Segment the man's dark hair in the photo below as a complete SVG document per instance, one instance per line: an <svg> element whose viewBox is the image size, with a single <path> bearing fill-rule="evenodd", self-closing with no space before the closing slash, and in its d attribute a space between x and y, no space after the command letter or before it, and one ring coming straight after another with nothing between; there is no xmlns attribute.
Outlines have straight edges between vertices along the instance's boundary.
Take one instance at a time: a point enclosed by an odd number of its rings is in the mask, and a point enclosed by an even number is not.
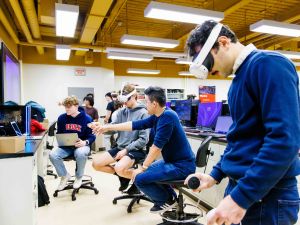
<svg viewBox="0 0 300 225"><path fill-rule="evenodd" d="M90 96L86 96L86 98L85 96L83 100L86 101L84 100L88 101L91 106L94 106L94 99Z"/></svg>
<svg viewBox="0 0 300 225"><path fill-rule="evenodd" d="M195 47L199 46L201 47L204 45L208 38L212 30L215 26L218 23L212 20L208 20L203 23L202 24L197 26L193 31L191 31L190 35L187 40L186 44L186 48L188 52L189 56L193 57L196 54ZM224 25L223 25L221 30L219 36L224 36L230 39L232 43L237 43L238 40L235 34L228 26ZM219 49L219 42L218 44L217 40L213 46L213 48Z"/></svg>
<svg viewBox="0 0 300 225"><path fill-rule="evenodd" d="M105 97L107 97L107 96L111 98L112 100L112 97L111 92L109 92L105 94Z"/></svg>
<svg viewBox="0 0 300 225"><path fill-rule="evenodd" d="M162 107L164 107L166 104L166 97L164 89L163 89L160 87L155 87L149 86L144 92L149 98L151 102L155 101Z"/></svg>

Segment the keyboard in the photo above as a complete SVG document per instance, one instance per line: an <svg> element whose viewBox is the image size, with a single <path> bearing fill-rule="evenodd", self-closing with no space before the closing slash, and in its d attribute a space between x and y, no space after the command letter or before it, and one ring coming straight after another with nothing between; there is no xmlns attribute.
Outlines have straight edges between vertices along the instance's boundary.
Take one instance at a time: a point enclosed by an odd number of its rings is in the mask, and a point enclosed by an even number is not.
<svg viewBox="0 0 300 225"><path fill-rule="evenodd" d="M40 140L44 137L42 136L26 136L25 139L28 140Z"/></svg>

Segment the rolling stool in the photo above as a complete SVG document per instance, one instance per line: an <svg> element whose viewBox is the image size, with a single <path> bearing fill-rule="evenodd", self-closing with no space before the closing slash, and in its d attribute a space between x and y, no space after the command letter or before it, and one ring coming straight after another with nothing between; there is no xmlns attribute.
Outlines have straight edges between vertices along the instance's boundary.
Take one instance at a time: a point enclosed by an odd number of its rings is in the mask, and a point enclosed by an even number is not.
<svg viewBox="0 0 300 225"><path fill-rule="evenodd" d="M58 192L65 191L65 190L69 190L73 189L71 197L73 202L74 201L76 200L76 194L78 194L80 189L86 189L93 190L97 196L98 192L99 193L98 189L94 187L94 183L92 181L92 177L87 175L83 175L82 185L77 189L75 189L73 188L73 184L75 180L75 176L72 176L70 180L69 180L67 185L64 189L60 190L55 190L53 197L57 197L58 196ZM69 161L73 160L76 161L74 156L70 156L66 158L64 158L64 161Z"/></svg>
<svg viewBox="0 0 300 225"><path fill-rule="evenodd" d="M156 182L159 184L165 185L169 185L179 190L176 200L178 204L176 208L172 210L164 212L165 213L160 214L162 218L163 222L157 225L183 225L181 224L190 225L204 225L197 222L199 218L203 216L202 210L196 205L188 204L184 202L182 191L182 187L188 187L184 185L184 180L172 180L168 181ZM209 144L213 137L208 135L202 142L197 151L196 160L195 162L197 167L203 167L207 165L208 157L214 154L209 148ZM184 210L186 206L190 206L190 207L198 210L198 212L194 213L185 212Z"/></svg>

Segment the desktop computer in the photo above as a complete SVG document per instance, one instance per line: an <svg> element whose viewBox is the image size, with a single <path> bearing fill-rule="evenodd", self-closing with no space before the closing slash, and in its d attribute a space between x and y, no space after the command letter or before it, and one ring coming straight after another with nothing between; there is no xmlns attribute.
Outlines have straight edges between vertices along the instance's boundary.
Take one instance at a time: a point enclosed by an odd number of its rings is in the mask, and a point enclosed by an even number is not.
<svg viewBox="0 0 300 225"><path fill-rule="evenodd" d="M177 100L175 104L175 112L177 113L180 120L185 126L190 126L191 117L192 101L193 100Z"/></svg>
<svg viewBox="0 0 300 225"><path fill-rule="evenodd" d="M212 131L215 127L217 119L221 114L222 108L222 102L213 102L211 103L200 103L198 107L197 126L199 128L205 130L210 130Z"/></svg>

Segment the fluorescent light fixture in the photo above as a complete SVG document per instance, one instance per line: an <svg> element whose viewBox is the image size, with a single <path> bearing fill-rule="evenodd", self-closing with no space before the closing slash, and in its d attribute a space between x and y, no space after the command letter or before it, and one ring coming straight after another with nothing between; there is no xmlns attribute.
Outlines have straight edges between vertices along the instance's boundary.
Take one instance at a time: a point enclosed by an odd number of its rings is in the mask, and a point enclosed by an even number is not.
<svg viewBox="0 0 300 225"><path fill-rule="evenodd" d="M229 78L233 78L237 75L234 74L232 74L227 77Z"/></svg>
<svg viewBox="0 0 300 225"><path fill-rule="evenodd" d="M157 38L141 36L131 35L126 34L121 37L121 43L124 44L133 45L144 46L153 47L170 48L174 48L179 45L179 41L177 40L171 39Z"/></svg>
<svg viewBox="0 0 300 225"><path fill-rule="evenodd" d="M159 74L160 72L160 70L155 70L145 69L129 68L127 69L127 73L134 74Z"/></svg>
<svg viewBox="0 0 300 225"><path fill-rule="evenodd" d="M188 23L196 24L200 24L207 20L211 20L220 21L224 18L224 13L210 10L207 10L195 8L176 5L172 4L164 3L153 1L151 1L144 11L144 15L145 17L174 21Z"/></svg>
<svg viewBox="0 0 300 225"><path fill-rule="evenodd" d="M180 52L167 52L159 51L145 50L135 49L123 48L107 47L105 51L105 52L109 53L110 52L119 52L130 53L141 54L152 55L153 57L168 58L176 58L176 59L180 57L185 57L186 55L186 53Z"/></svg>
<svg viewBox="0 0 300 225"><path fill-rule="evenodd" d="M81 51L89 51L89 49L87 48L73 48L72 46L71 50L74 50L78 51L76 50Z"/></svg>
<svg viewBox="0 0 300 225"><path fill-rule="evenodd" d="M188 71L180 71L178 74L178 75L183 76L195 76L192 74Z"/></svg>
<svg viewBox="0 0 300 225"><path fill-rule="evenodd" d="M282 54L288 58L291 59L300 59L300 52L290 51L286 51L278 50L276 51Z"/></svg>
<svg viewBox="0 0 300 225"><path fill-rule="evenodd" d="M298 37L300 36L300 25L292 24L270 20L261 20L251 25L250 26L250 30L254 32L266 33L271 34L281 35L285 36Z"/></svg>
<svg viewBox="0 0 300 225"><path fill-rule="evenodd" d="M179 58L175 60L175 63L178 64L185 64L189 65L192 64L192 59L184 58Z"/></svg>
<svg viewBox="0 0 300 225"><path fill-rule="evenodd" d="M55 8L56 28L56 35L59 36L70 37L74 37L75 32L79 13L79 6L75 5L71 5L58 3L55 3Z"/></svg>
<svg viewBox="0 0 300 225"><path fill-rule="evenodd" d="M124 60L135 61L144 61L148 62L152 60L153 58L154 57L150 55L140 54L129 53L117 52L110 52L107 54L107 58L110 59Z"/></svg>
<svg viewBox="0 0 300 225"><path fill-rule="evenodd" d="M71 51L70 46L66 45L56 45L56 60L69 60L70 55Z"/></svg>

